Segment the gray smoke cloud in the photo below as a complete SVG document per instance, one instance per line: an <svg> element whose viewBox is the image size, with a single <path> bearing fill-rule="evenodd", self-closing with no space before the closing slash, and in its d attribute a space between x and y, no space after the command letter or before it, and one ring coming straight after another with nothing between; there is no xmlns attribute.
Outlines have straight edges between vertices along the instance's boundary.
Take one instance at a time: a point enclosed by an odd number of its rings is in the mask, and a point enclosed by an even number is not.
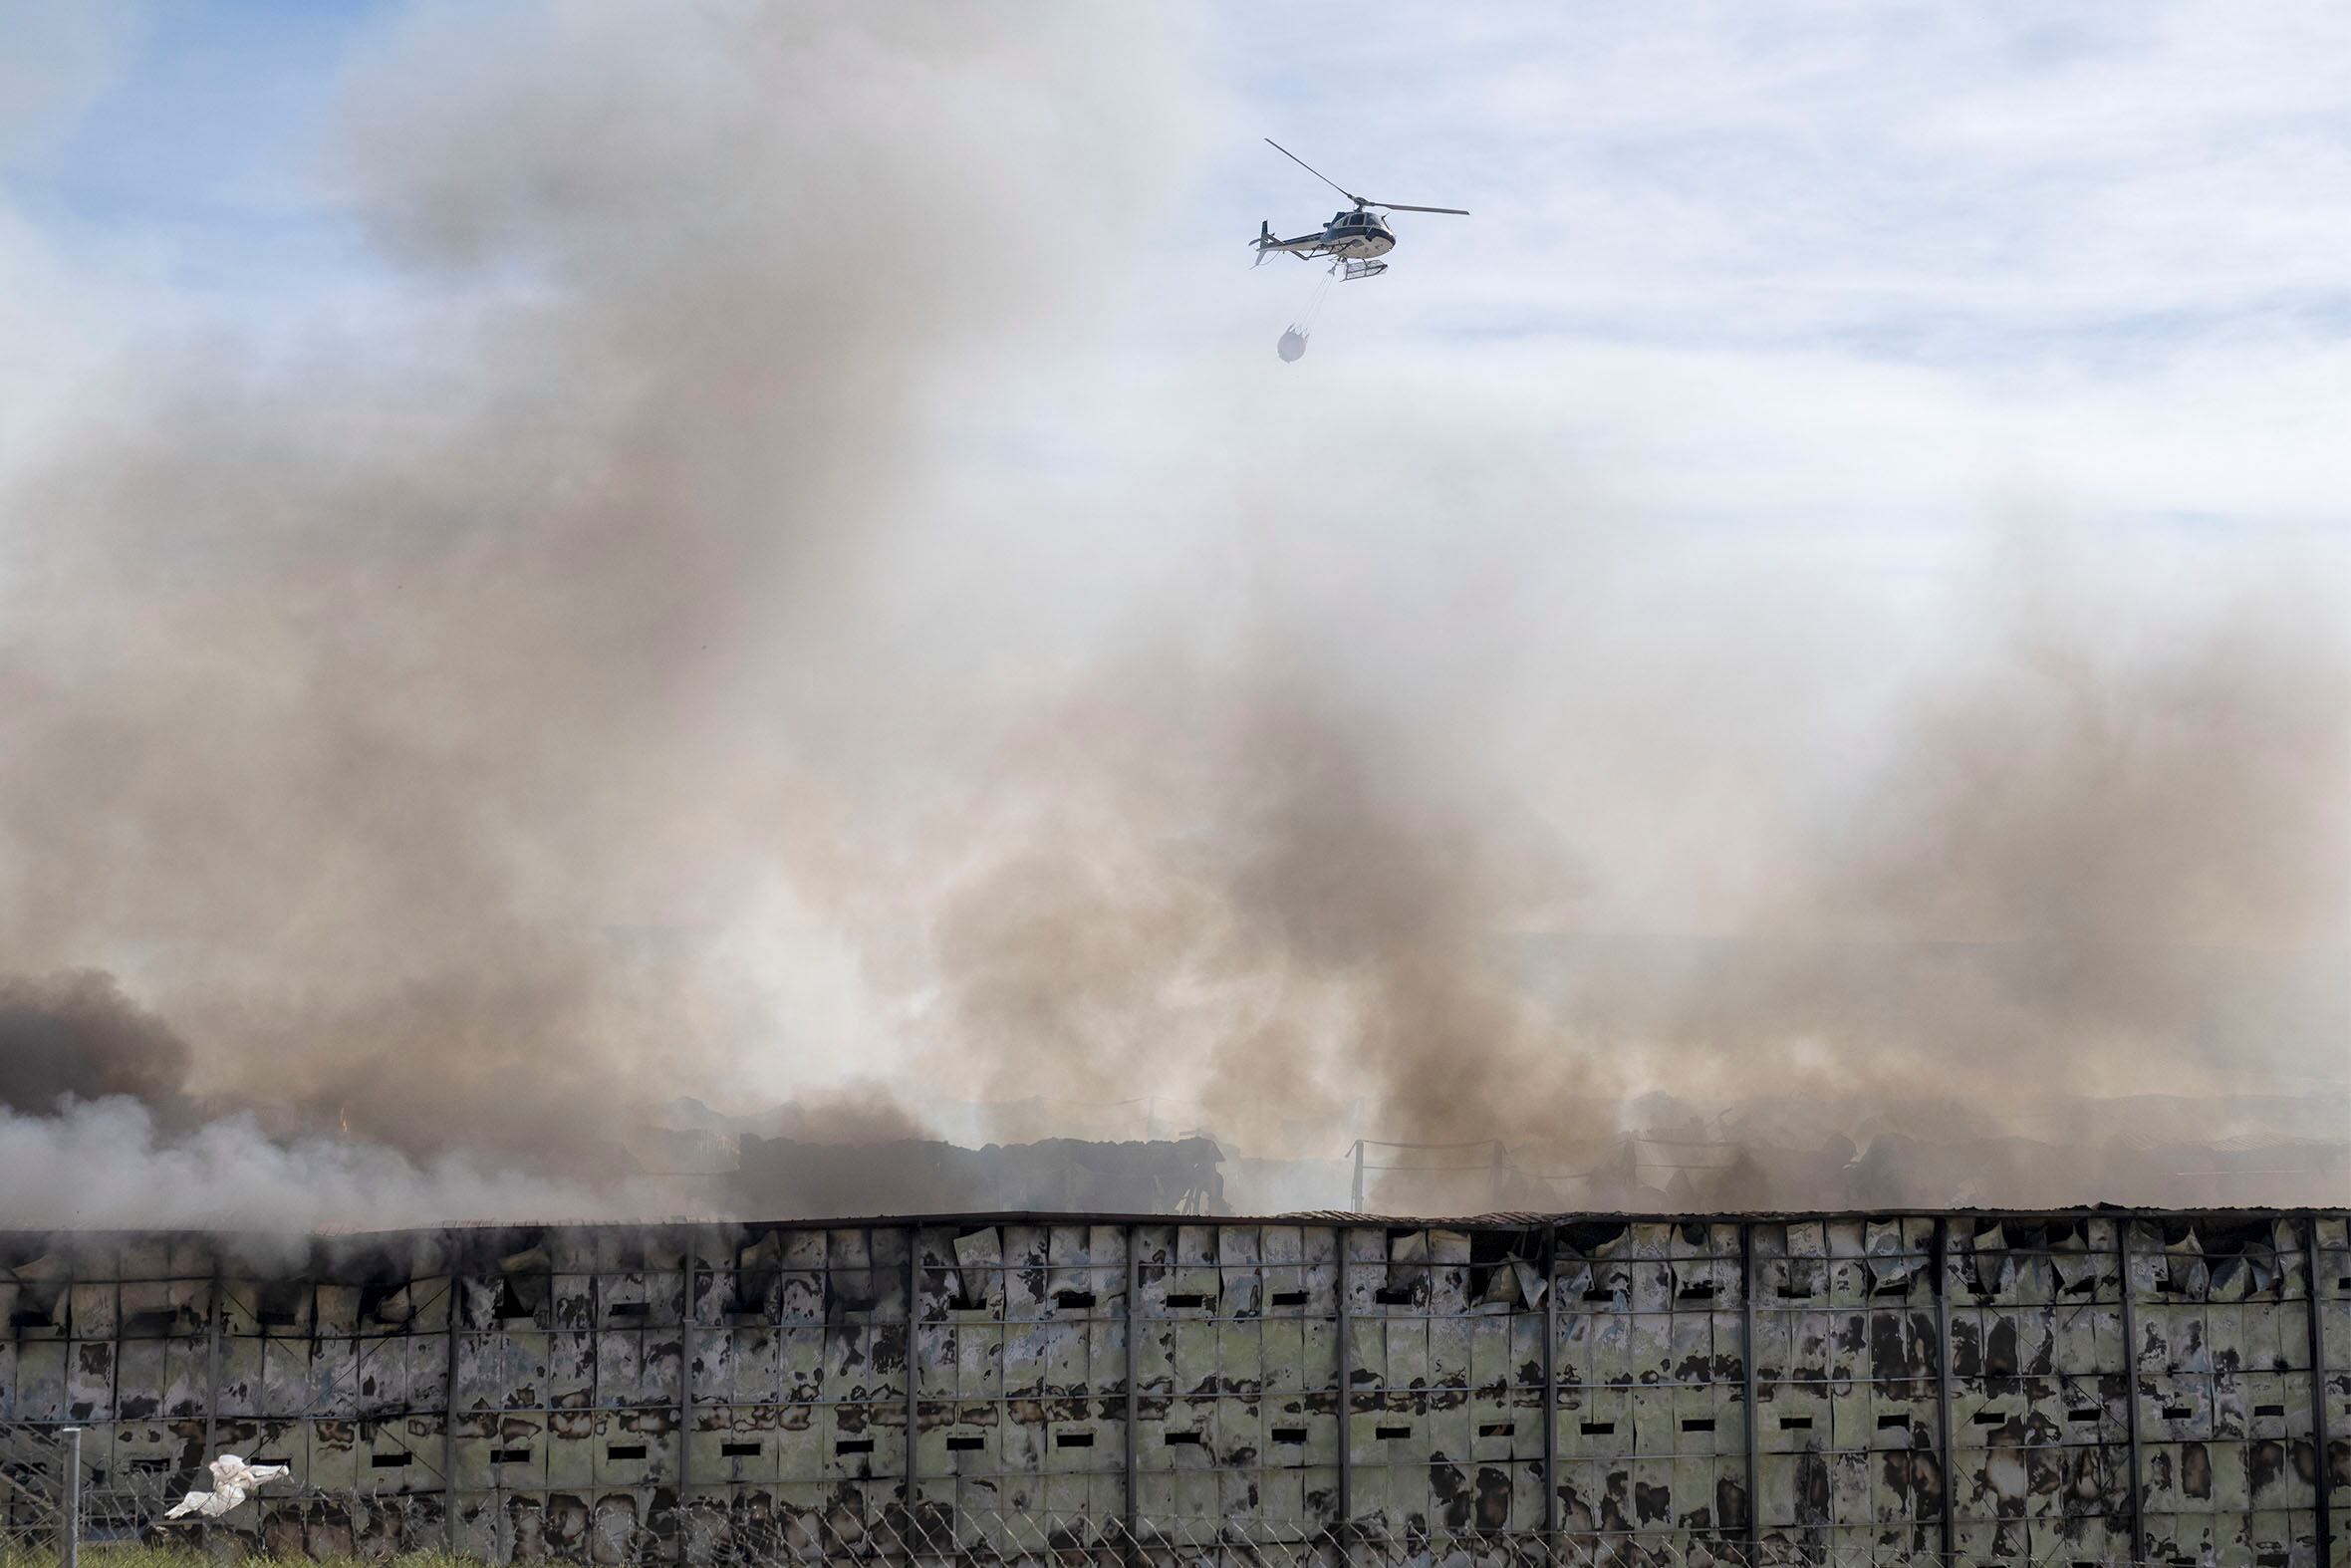
<svg viewBox="0 0 2351 1568"><path fill-rule="evenodd" d="M613 5L415 7L356 62L332 162L337 197L404 283L399 332L311 338L294 354L151 332L0 481L0 842L1 1027L0 1159L25 1216L350 1222L619 1210L628 1137L649 1108L687 1091L730 1104L784 1052L826 1077L772 1124L810 1142L916 1136L914 1091L1080 1100L1180 1096L1205 1128L1270 1147L1341 1118L1400 1141L1503 1140L1556 1171L1602 1159L1625 1097L1663 1088L1714 1103L1787 1095L1900 1109L1842 1116L1852 1134L1938 1135L1958 1104L1997 1133L2019 1099L2342 1076L2347 657L2339 615L2284 573L2161 580L1992 551L1978 594L1935 607L1933 639L1857 590L1692 568L1671 543L1628 538L1539 428L1496 428L1428 388L1332 419L1293 399L1194 411L1181 454L999 493L968 416L1096 320L1097 290L1162 238L1162 200L1199 160L1197 41L1182 25L1077 9ZM790 920L837 943L867 1005L836 1033L774 1004L764 938ZM1867 1200L1892 1186L1755 1153L1725 1201ZM1166 525L1152 544L1095 543L1104 511Z"/></svg>
<svg viewBox="0 0 2351 1568"><path fill-rule="evenodd" d="M0 799L11 869L0 889L0 946L28 976L104 963L137 1006L167 1011L184 1051L157 1024L118 1070L79 995L11 997L11 1038L61 1042L7 1061L7 1105L42 1111L61 1093L258 1097L410 1158L601 1177L644 1107L684 1086L722 1082L749 1029L698 935L729 916L728 848L798 760L784 715L826 702L826 623L930 461L921 430L942 377L1070 295L1067 279L1123 240L1120 223L1076 220L1109 191L1151 188L1156 62L1167 33L989 5L936 17L911 8L413 6L356 60L333 160L338 197L411 282L415 352L321 336L282 361L236 343L150 333L14 473L4 495L9 613L0 648L8 768Z"/></svg>
<svg viewBox="0 0 2351 1568"><path fill-rule="evenodd" d="M112 976L94 970L37 977L0 976L0 1060L8 1064L0 1079L0 1106L19 1112L51 1113L70 1103L119 1095L149 1107L177 1109L182 1094L190 1051L162 1020L127 999Z"/></svg>

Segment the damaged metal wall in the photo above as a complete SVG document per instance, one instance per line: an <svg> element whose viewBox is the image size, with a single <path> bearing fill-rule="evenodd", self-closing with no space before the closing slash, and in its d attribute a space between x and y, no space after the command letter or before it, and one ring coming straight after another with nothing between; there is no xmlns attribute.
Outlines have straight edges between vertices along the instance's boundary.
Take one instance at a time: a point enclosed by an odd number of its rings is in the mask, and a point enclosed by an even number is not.
<svg viewBox="0 0 2351 1568"><path fill-rule="evenodd" d="M1705 1561L1837 1552L2094 1563L2351 1565L2339 1519L2351 1476L2351 1251L2341 1213L2102 1214L1668 1219L1513 1218L1414 1225L1322 1215L1259 1222L1021 1218L839 1226L682 1225L486 1228L309 1240L287 1253L201 1236L0 1236L0 1437L81 1424L94 1469L176 1489L222 1448L294 1467L294 1487L240 1521L277 1552L447 1546L488 1558L635 1553L705 1561L754 1530L888 1541L907 1527L984 1534L1015 1516L1152 1532L1156 1521L1250 1521L1262 1534L1352 1523L1380 1541L1431 1528L1549 1535L1572 1554L1638 1541Z"/></svg>

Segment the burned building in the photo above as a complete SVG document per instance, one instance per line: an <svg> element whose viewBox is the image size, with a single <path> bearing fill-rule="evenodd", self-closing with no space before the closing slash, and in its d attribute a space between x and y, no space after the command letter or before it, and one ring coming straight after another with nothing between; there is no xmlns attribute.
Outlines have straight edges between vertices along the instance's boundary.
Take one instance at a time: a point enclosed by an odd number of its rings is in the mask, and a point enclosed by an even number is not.
<svg viewBox="0 0 2351 1568"><path fill-rule="evenodd" d="M2348 1562L2341 1502L2351 1484L2351 1243L2340 1211L2074 1211L1661 1217L1497 1216L1435 1223L1325 1213L1264 1219L1000 1215L827 1223L511 1226L310 1238L290 1247L222 1236L67 1233L0 1236L0 1461L28 1491L58 1430L80 1426L92 1485L177 1490L218 1450L293 1466L292 1481L227 1523L253 1546L326 1556L411 1546L491 1558L698 1561L984 1548L1026 1528L1071 1549L1138 1541L1341 1543L1357 1561L1408 1555L1451 1535L1473 1552L1550 1546L1570 1560L1822 1561L1833 1555L2300 1568Z"/></svg>

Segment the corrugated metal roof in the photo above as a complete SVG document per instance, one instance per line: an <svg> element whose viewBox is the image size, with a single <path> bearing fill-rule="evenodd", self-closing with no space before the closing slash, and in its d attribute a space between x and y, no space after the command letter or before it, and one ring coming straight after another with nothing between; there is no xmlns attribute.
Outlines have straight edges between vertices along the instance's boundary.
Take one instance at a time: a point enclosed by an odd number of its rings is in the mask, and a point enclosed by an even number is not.
<svg viewBox="0 0 2351 1568"><path fill-rule="evenodd" d="M469 1220L375 1230L315 1229L312 1234L342 1238L510 1229L694 1226L750 1226L792 1229L1008 1224L1121 1225L1328 1224L1394 1227L1444 1226L1497 1229L1592 1222L1692 1223L1696 1222L1867 1220L1979 1216L2034 1219L2109 1217L2248 1221L2266 1217L2341 1216L2351 1205L2338 1206L2241 1206L2195 1208L2148 1207L2102 1203L2069 1207L1975 1206L1768 1210L1490 1212L1460 1216L1406 1215L1322 1210L1220 1215L1013 1210L781 1218L676 1215L655 1217ZM150 1228L65 1232L56 1227L34 1227L14 1234L153 1235ZM227 1235L262 1235L270 1232L221 1227L208 1233ZM206 1233L193 1227L167 1233Z"/></svg>

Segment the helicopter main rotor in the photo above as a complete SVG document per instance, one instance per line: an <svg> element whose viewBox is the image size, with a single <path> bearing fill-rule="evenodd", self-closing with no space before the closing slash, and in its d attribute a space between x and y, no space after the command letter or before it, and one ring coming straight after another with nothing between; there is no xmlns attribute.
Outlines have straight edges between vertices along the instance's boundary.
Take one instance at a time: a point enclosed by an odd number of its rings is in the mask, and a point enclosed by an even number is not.
<svg viewBox="0 0 2351 1568"><path fill-rule="evenodd" d="M1391 211L1407 211L1455 215L1471 215L1466 209L1459 209L1378 201L1351 192L1267 136L1266 142L1347 198L1359 211L1368 208L1378 208Z"/></svg>

